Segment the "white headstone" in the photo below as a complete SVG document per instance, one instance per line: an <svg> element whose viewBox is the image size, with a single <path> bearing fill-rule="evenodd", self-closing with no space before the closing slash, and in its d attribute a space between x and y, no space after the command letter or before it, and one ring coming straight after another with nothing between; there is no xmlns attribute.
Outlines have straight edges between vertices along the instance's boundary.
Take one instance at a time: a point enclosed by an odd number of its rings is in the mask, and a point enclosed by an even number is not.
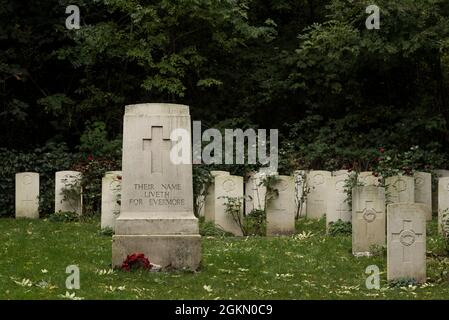
<svg viewBox="0 0 449 320"><path fill-rule="evenodd" d="M15 174L15 218L39 218L39 174L34 172L24 172Z"/></svg>
<svg viewBox="0 0 449 320"><path fill-rule="evenodd" d="M381 187L371 186L365 186L361 187L355 187L352 191L352 251L355 256L367 256L371 254L372 246L381 246L385 245L385 230L386 226L385 213L385 189Z"/></svg>
<svg viewBox="0 0 449 320"><path fill-rule="evenodd" d="M415 203L420 203L424 204L428 207L426 219L429 221L432 220L432 178L430 173L424 172L415 172L414 177L415 184L414 187L415 191L414 196Z"/></svg>
<svg viewBox="0 0 449 320"><path fill-rule="evenodd" d="M286 235L290 235L295 233L295 216L296 212L295 199L295 186L294 177L279 175L277 181L273 188L277 190L277 195L268 201L266 213L267 217L267 236Z"/></svg>
<svg viewBox="0 0 449 320"><path fill-rule="evenodd" d="M295 210L298 217L305 217L307 212L307 171L305 170L298 170L294 172L295 188L295 206L296 206Z"/></svg>
<svg viewBox="0 0 449 320"><path fill-rule="evenodd" d="M75 171L59 171L55 173L55 212L75 212L79 215L83 214L82 213L82 195L81 184L82 173ZM67 194L64 194L64 190L73 195L71 197L67 197Z"/></svg>
<svg viewBox="0 0 449 320"><path fill-rule="evenodd" d="M439 209L438 216L438 229L441 234L443 230L449 235L449 223L446 222L449 220L449 177L442 177L444 178L439 178L438 183L438 211Z"/></svg>
<svg viewBox="0 0 449 320"><path fill-rule="evenodd" d="M232 215L226 212L226 204L228 200L224 197L238 198L241 203L240 219L242 219L243 213L243 177L228 175L219 175L215 177L215 188L214 192L215 196L215 205L214 220L215 224L224 230L238 236L242 236L242 232L237 222L233 219Z"/></svg>
<svg viewBox="0 0 449 320"><path fill-rule="evenodd" d="M250 214L252 210L265 210L265 204L266 188L263 184L264 179L268 176L273 175L277 175L277 172L273 172L271 168L260 168L258 172L250 174L248 179L245 185L245 197L246 195L245 204L245 212L247 215Z"/></svg>
<svg viewBox="0 0 449 320"><path fill-rule="evenodd" d="M193 194L191 152L191 123L188 106L183 105L150 103L126 106L124 118L123 137L121 212L116 221L116 232L113 237L112 250L112 266L121 266L127 255L134 253L143 253L153 263L164 267L178 268L197 269L201 259L201 240L198 223L193 211ZM186 157L187 162L181 162L172 155Z"/></svg>
<svg viewBox="0 0 449 320"><path fill-rule="evenodd" d="M327 197L326 223L327 229L331 222L336 222L341 219L343 222L347 222L351 221L352 211L351 213L351 208L348 202L348 197L346 192L345 187L346 182L349 177L349 173L346 171L345 173L341 172L337 175L335 175L329 178Z"/></svg>
<svg viewBox="0 0 449 320"><path fill-rule="evenodd" d="M387 203L396 203L405 202L414 203L414 198L415 192L414 187L415 183L414 182L414 178L411 176L397 175L399 176L394 176L386 178Z"/></svg>
<svg viewBox="0 0 449 320"><path fill-rule="evenodd" d="M313 219L319 219L323 217L326 213L327 207L327 185L331 176L331 172L327 171L315 171L311 170L307 175L307 187L309 191L307 198L307 217Z"/></svg>
<svg viewBox="0 0 449 320"><path fill-rule="evenodd" d="M210 173L212 177L212 180L208 187L204 202L204 213L205 221L210 221L214 222L215 220L216 201L215 190L215 178L222 175L229 176L230 174L229 172L225 171L211 171Z"/></svg>
<svg viewBox="0 0 449 320"><path fill-rule="evenodd" d="M449 170L445 170L439 169L434 171L434 179L435 185L432 189L432 208L433 212L438 213L439 213L439 209L438 206L439 202L438 197L439 197L438 186L438 182L439 178L449 177Z"/></svg>
<svg viewBox="0 0 449 320"><path fill-rule="evenodd" d="M372 171L367 171L363 172L360 172L358 175L358 182L362 184L364 186L379 186L380 184L380 176L378 176L376 177Z"/></svg>
<svg viewBox="0 0 449 320"><path fill-rule="evenodd" d="M405 278L412 278L421 283L426 282L426 219L425 217L427 208L425 204L402 203L396 203L387 205L387 279L390 281Z"/></svg>
<svg viewBox="0 0 449 320"><path fill-rule="evenodd" d="M121 191L122 171L111 171L105 173L105 175L102 179L102 190L101 213L101 229L110 228L115 231L115 222L118 217L120 213L120 199Z"/></svg>

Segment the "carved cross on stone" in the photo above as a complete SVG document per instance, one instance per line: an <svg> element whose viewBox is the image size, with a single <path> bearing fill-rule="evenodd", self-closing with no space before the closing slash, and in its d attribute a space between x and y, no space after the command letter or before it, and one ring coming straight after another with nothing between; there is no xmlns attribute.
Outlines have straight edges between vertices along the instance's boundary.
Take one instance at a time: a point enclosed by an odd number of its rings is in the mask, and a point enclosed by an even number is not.
<svg viewBox="0 0 449 320"><path fill-rule="evenodd" d="M142 139L142 149L144 152L144 160L146 165L147 163L151 174L163 174L164 170L164 156L167 152L163 152L169 150L171 146L171 140L163 137L163 126L150 126L150 136Z"/></svg>
<svg viewBox="0 0 449 320"><path fill-rule="evenodd" d="M392 234L392 241L396 243L400 243L403 251L402 260L404 262L411 262L411 251L412 247L417 241L422 238L423 234L421 233L415 232L413 226L413 221L404 219L402 223L402 230L395 230Z"/></svg>
<svg viewBox="0 0 449 320"><path fill-rule="evenodd" d="M347 203L344 202L339 204L337 209L336 210L338 213L338 219L344 220L345 217L349 211Z"/></svg>
<svg viewBox="0 0 449 320"><path fill-rule="evenodd" d="M373 201L365 201L365 205L363 210L356 213L357 215L357 219L361 221L365 227L365 232L366 236L369 240L373 238L373 232L370 227L371 223L375 221L377 217L378 213L374 208Z"/></svg>

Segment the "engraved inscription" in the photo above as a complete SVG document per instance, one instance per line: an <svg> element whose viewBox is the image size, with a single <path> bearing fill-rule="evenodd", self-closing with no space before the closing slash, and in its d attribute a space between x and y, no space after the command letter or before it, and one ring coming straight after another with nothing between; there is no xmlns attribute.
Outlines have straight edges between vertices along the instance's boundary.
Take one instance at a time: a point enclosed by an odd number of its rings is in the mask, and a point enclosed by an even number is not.
<svg viewBox="0 0 449 320"><path fill-rule="evenodd" d="M402 179L398 179L394 184L395 185L393 185L395 189L399 192L402 192L406 190L406 182L403 180Z"/></svg>
<svg viewBox="0 0 449 320"><path fill-rule="evenodd" d="M129 205L134 206L152 206L150 207L159 206L171 207L176 206L185 206L185 199L178 196L181 193L182 189L180 184L134 184L134 190L140 192L140 198L129 199Z"/></svg>
<svg viewBox="0 0 449 320"><path fill-rule="evenodd" d="M313 183L316 185L320 185L324 183L324 176L321 174L316 174L313 178Z"/></svg>
<svg viewBox="0 0 449 320"><path fill-rule="evenodd" d="M232 179L228 179L223 182L223 189L227 192L229 192L235 189L235 183Z"/></svg>

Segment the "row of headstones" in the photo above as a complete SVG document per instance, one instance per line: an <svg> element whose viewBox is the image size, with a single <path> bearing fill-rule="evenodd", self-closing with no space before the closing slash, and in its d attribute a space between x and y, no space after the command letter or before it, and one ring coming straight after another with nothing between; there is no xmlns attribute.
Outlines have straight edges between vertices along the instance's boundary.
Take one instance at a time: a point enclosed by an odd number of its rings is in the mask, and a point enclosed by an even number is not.
<svg viewBox="0 0 449 320"><path fill-rule="evenodd" d="M201 208L200 215L204 215L206 221L211 221L225 230L236 235L241 235L241 230L231 216L226 213L226 197L245 197L245 213L250 214L253 209L264 210L266 205L267 223L267 235L280 235L291 234L295 232L295 215L316 219L326 216L326 225L339 220L347 222L351 221L352 215L351 208L347 198L346 183L350 173L343 170L334 172L324 171L298 171L292 176L279 176L275 173L265 169L250 175L245 184L242 177L230 175L227 171L212 171L213 181L209 186L205 199L200 199ZM414 177L404 176L393 176L386 179L388 198L390 203L408 202L413 203L421 203L429 207L427 219L432 219L432 188L431 173L417 172ZM380 186L380 177L374 176L372 172L363 172L358 174L358 182L364 186ZM278 196L266 201L266 187L262 182L268 174L277 176L273 188L277 190ZM441 206L445 208L445 189L440 187L442 195L441 200ZM444 184L445 179L441 178L441 183Z"/></svg>
<svg viewBox="0 0 449 320"><path fill-rule="evenodd" d="M15 214L16 218L39 218L39 173L31 172L16 173L15 184ZM120 212L121 171L107 171L102 179L101 223L101 228L115 228L115 220L118 216ZM55 173L55 212L74 212L82 216L82 193L80 189L76 194L76 199L65 196L63 190L73 188L81 178L82 174L76 171L59 171Z"/></svg>
<svg viewBox="0 0 449 320"><path fill-rule="evenodd" d="M294 177L286 176L278 176L277 185L273 186L278 190L278 196L268 202L267 213L267 235L278 235L294 233L294 219L297 212L299 216L306 216L310 218L320 218L326 214L327 225L340 219L344 221L351 221L351 210L346 198L345 183L349 173L343 170L338 172L320 171L296 171ZM251 174L244 185L242 177L232 176L226 171L211 171L214 181L209 187L206 198L200 206L201 210L200 215L204 215L207 221L212 221L227 231L237 235L241 235L241 230L229 215L225 213L225 197L241 197L245 194L245 211L247 215L254 209L264 210L266 189L261 181L268 175L278 174L263 168L259 172ZM414 177L393 177L387 178L387 185L393 186L387 190L390 202L411 202L422 203L432 208L431 175L427 173L416 173ZM16 174L16 217L38 218L39 174L30 172ZM116 219L120 212L121 171L112 171L106 173L102 180L101 226L114 229ZM63 198L62 190L81 177L81 173L74 171L61 171L55 173L55 212L62 211L72 211L82 215L82 195L78 201ZM441 178L440 185L441 195L439 200L441 209L440 213L449 207L449 199L446 186L448 179ZM379 186L379 178L374 176L371 172L363 172L358 175L359 182L365 186ZM440 175L447 174L449 177L449 171L441 170ZM301 201L303 193L307 193L305 201ZM426 218L431 219L431 210Z"/></svg>
<svg viewBox="0 0 449 320"><path fill-rule="evenodd" d="M243 177L231 175L225 171L211 171L213 180L209 185L205 198L199 200L200 206L200 216L204 216L206 221L210 221L224 230L238 236L242 235L242 231L231 215L226 212L226 203L228 197L234 197L244 199L244 206L242 206L240 214L242 215L244 210L249 215L254 209L265 210L265 201L266 187L260 183L267 174L275 174L277 177L275 188L279 190L278 196L267 202L266 214L267 216L267 235L288 235L294 233L295 225L295 187L294 178L290 176L280 176L275 173L272 173L268 170L263 170L250 177L245 184Z"/></svg>
<svg viewBox="0 0 449 320"><path fill-rule="evenodd" d="M355 256L369 256L375 247L387 245L387 276L389 280L404 278L413 278L420 282L426 282L426 221L432 220L432 200L431 173L418 172L413 177L405 176L394 176L386 179L389 204L386 208L387 201L385 188L380 187L380 179L368 171L358 175L359 183L363 185L352 188L352 210L346 200L345 183L350 173L344 171L334 172L312 171L308 173L296 172L295 177L279 176L275 173L260 172L252 175L245 186L246 203L245 208L247 215L254 209L264 209L266 204L267 224L267 235L294 234L295 210L303 210L308 217L319 218L326 214L327 225L339 219L352 222L352 251ZM224 229L238 235L242 233L234 221L225 211L225 203L219 199L223 197L239 197L243 195L243 178L221 171L215 171L211 173L214 178L204 201L204 215L207 221L213 221ZM439 226L442 222L441 213L449 210L449 177L439 178ZM277 175L276 183L273 187L278 190L278 196L265 203L266 188L261 182L267 174ZM302 194L308 190L305 205L297 206Z"/></svg>

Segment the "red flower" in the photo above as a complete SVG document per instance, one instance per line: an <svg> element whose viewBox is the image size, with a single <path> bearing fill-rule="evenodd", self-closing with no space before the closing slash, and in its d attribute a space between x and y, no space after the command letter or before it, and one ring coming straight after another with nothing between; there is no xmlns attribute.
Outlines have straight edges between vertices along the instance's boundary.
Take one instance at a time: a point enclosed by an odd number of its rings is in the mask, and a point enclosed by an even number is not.
<svg viewBox="0 0 449 320"><path fill-rule="evenodd" d="M121 269L124 271L129 271L138 269L142 268L146 270L151 269L152 266L150 262L145 256L144 254L140 253L134 253L128 256L122 264Z"/></svg>
<svg viewBox="0 0 449 320"><path fill-rule="evenodd" d="M89 154L91 155L88 155L87 160L89 161L93 161L94 159L93 155Z"/></svg>
<svg viewBox="0 0 449 320"><path fill-rule="evenodd" d="M385 151L386 150L382 147L380 148L379 149L380 153L384 153Z"/></svg>

